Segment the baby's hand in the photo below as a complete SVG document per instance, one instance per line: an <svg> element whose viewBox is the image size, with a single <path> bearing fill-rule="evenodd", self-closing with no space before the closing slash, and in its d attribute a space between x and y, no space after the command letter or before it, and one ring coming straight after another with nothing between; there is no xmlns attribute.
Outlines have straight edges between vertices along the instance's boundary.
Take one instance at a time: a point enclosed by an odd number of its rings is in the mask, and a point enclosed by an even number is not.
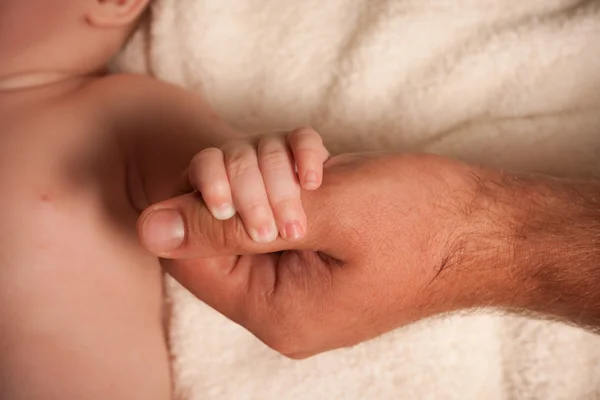
<svg viewBox="0 0 600 400"><path fill-rule="evenodd" d="M291 240L299 239L304 236L307 226L307 220L301 200L301 187L308 190L315 190L321 185L324 163L329 156L318 133L310 129L303 128L293 131L288 135L264 136L247 140L231 142L220 148L207 148L196 155L190 164L189 173L190 182L201 194L208 208L217 219L225 220L234 216L238 212L249 235L257 242L269 242L275 240L279 233L284 239Z"/></svg>

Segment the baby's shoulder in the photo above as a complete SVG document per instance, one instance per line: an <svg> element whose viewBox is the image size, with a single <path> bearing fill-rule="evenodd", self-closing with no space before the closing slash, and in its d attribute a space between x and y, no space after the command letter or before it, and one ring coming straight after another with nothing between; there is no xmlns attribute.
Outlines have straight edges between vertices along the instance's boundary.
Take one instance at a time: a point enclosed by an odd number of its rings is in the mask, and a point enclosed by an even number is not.
<svg viewBox="0 0 600 400"><path fill-rule="evenodd" d="M149 109L156 108L162 109L181 106L181 104L187 104L195 102L199 99L195 94L185 89L149 76L129 74L116 74L105 77L99 80L89 87L89 91L93 96L99 100L120 108L131 110L132 108L143 109L147 114Z"/></svg>
<svg viewBox="0 0 600 400"><path fill-rule="evenodd" d="M123 164L119 147L120 143L116 125L117 119L121 117L106 104L99 89L105 84L101 78L56 96L40 97L1 111L3 116L0 128L0 183L5 183L10 173L23 179L46 180L58 185L60 180L72 180L72 172L95 168L92 164L96 162L119 166Z"/></svg>
<svg viewBox="0 0 600 400"><path fill-rule="evenodd" d="M100 110L108 118L114 118L126 124L129 131L133 130L171 132L175 132L184 136L193 132L195 136L202 132L206 134L218 128L224 130L224 123L201 96L187 89L147 76L122 74L108 76L100 80L90 87L88 91L93 101L97 103L96 109Z"/></svg>

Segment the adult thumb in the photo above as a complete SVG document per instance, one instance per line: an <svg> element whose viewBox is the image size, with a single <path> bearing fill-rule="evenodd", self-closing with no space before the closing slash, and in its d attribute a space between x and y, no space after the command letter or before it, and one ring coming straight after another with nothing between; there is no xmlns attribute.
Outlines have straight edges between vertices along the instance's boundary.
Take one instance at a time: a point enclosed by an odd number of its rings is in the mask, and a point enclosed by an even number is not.
<svg viewBox="0 0 600 400"><path fill-rule="evenodd" d="M142 243L148 251L161 258L176 259L206 258L220 256L270 253L294 249L299 250L308 249L308 234L306 240L289 242L279 238L270 243L256 243L249 237L241 220L237 215L227 221L220 221L213 217L197 193L192 193L173 198L151 206L143 212L138 221L138 233Z"/></svg>

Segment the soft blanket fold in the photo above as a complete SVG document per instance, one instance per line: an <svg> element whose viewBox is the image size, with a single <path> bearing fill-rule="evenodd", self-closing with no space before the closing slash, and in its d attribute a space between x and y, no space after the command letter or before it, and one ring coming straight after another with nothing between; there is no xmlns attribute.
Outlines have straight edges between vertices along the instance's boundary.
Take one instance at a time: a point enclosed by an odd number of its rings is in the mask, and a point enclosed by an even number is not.
<svg viewBox="0 0 600 400"><path fill-rule="evenodd" d="M231 123L256 132L311 124L320 131L333 151L387 149L434 152L501 167L566 175L586 175L598 172L600 148L600 0L314 0L292 1L266 0L156 0L148 25L139 30L117 64L124 70L149 73L202 93ZM600 338L582 331L553 323L490 315L457 316L423 322L352 349L341 350L301 362L285 360L264 347L249 334L206 307L174 283L168 281L174 316L171 328L177 396L182 399L514 399L600 399Z"/></svg>

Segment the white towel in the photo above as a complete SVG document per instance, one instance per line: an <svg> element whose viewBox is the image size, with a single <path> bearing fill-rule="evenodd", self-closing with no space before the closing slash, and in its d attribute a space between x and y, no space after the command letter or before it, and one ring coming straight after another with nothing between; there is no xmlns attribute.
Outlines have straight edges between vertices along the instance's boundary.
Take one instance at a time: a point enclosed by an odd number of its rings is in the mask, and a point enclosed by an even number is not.
<svg viewBox="0 0 600 400"><path fill-rule="evenodd" d="M600 148L600 0L233 0L156 0L148 26L140 29L117 64L124 70L149 73L201 93L232 123L251 132L310 125L321 131L332 151L390 149L434 152L489 165L564 175L586 175L598 172ZM181 399L443 399L600 399L600 337L559 324L482 314L424 321L359 346L329 353L301 362L290 361L272 352L242 329L206 307L170 280L168 284L174 313L171 330L177 396Z"/></svg>

